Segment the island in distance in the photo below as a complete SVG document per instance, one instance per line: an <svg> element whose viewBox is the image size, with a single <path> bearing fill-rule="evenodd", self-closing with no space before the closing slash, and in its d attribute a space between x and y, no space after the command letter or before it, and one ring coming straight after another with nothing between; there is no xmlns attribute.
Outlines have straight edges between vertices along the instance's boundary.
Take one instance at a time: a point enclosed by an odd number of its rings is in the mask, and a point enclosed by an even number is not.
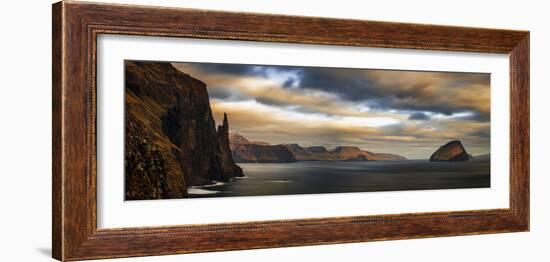
<svg viewBox="0 0 550 262"><path fill-rule="evenodd" d="M354 192L363 192L465 188L481 188L490 186L490 153L473 157L469 154L459 140L450 141L434 151L430 159L410 159L394 154L378 154L350 146L340 146L330 150L322 146L303 147L297 144L285 144L271 145L265 142L252 141L234 132L229 134L231 152L234 160L243 170L246 179L237 179L227 183L190 187L189 198L274 195Z"/></svg>
<svg viewBox="0 0 550 262"><path fill-rule="evenodd" d="M474 104L468 109L478 113L468 116L448 114L448 107L441 114L413 115L404 110L377 112L383 117L369 116L369 111L361 112L356 110L361 106L352 99L345 100L343 96L316 94L310 90L302 90L291 81L277 86L278 77L302 77L297 74L332 74L336 77L356 78L366 76L362 70L300 68L288 69L281 67L221 64L177 63L125 60L125 156L124 160L125 184L125 200L173 199L186 198L260 196L438 189L481 188L490 186L490 163L487 114L475 111L479 104ZM451 86L472 81L479 87L487 76L468 75L458 78L448 74L408 72L412 80L434 81L434 88L443 84ZM387 74L388 71L373 72L370 81L375 81L378 74ZM274 74L279 76L266 82L255 78L268 78ZM449 136L462 139L445 143ZM380 93L372 92L379 99L387 99ZM433 126L441 128L447 132L432 131ZM271 69L257 76L257 70ZM282 101L269 101L279 95ZM317 101L324 97L330 97L330 101ZM321 137L318 132L335 136ZM481 137L482 144L471 137ZM392 119L398 119L401 126L394 123ZM299 96L287 101L288 96ZM470 151L480 156L471 157ZM302 127L306 120L308 128ZM457 92L463 89L452 89Z"/></svg>
<svg viewBox="0 0 550 262"><path fill-rule="evenodd" d="M302 161L368 161L391 160L406 160L406 158L397 154L381 153L375 153L358 148L354 146L338 146L331 150L323 146L317 146L303 147L298 144L285 144L271 145L266 142L261 142L251 141L236 132L230 132L229 137L233 159L238 163L286 163Z"/></svg>

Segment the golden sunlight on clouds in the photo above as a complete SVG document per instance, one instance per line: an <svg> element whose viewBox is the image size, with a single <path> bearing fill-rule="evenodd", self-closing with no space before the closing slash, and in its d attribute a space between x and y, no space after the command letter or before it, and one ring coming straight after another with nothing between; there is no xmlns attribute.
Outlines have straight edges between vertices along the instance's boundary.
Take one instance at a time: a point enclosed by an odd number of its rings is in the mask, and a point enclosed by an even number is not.
<svg viewBox="0 0 550 262"><path fill-rule="evenodd" d="M382 87L404 95L411 94L408 98L418 104L445 103L450 103L467 108L471 108L486 113L490 112L490 87L488 81L484 81L486 77L484 74L446 73L403 71L376 70L365 73L373 80Z"/></svg>
<svg viewBox="0 0 550 262"><path fill-rule="evenodd" d="M247 76L236 78L232 75L216 74L206 74L190 67L186 64L175 64L176 68L199 79L207 84L209 92L228 89L237 90L240 94L272 103L291 106L298 106L306 111L311 111L334 115L364 117L393 117L399 119L406 119L406 116L399 116L390 114L386 112L372 112L365 114L366 107L360 107L355 104L339 101L336 95L320 91L306 90L302 92L295 89L283 89L279 83L273 80ZM359 110L360 108L364 111Z"/></svg>
<svg viewBox="0 0 550 262"><path fill-rule="evenodd" d="M490 86L487 74L449 73L377 70L299 68L269 67L263 72L259 66L231 65L183 63L173 63L175 68L206 83L211 100L211 107L216 121L220 123L224 112L228 114L230 129L240 133L251 140L268 142L272 144L298 143L304 146L322 145L330 148L343 145L356 146L366 150L397 153L412 158L425 158L441 145L453 139L460 139L471 154L483 154L489 152L490 136Z"/></svg>

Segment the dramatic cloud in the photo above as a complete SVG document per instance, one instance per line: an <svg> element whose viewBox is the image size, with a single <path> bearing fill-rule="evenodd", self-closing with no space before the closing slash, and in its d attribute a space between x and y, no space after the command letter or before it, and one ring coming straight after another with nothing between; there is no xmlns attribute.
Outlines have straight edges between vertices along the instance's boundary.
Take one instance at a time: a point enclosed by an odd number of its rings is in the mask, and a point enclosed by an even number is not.
<svg viewBox="0 0 550 262"><path fill-rule="evenodd" d="M367 71L368 76L376 82L379 89L385 92L376 100L382 108L394 108L421 111L428 111L448 115L468 111L474 111L473 117L481 120L485 120L489 119L490 111L490 74L422 72L404 71L374 70L372 71Z"/></svg>
<svg viewBox="0 0 550 262"><path fill-rule="evenodd" d="M412 113L409 117L409 120L429 120L430 118L427 114L419 112L414 112L416 113Z"/></svg>
<svg viewBox="0 0 550 262"><path fill-rule="evenodd" d="M273 144L286 143L298 143L305 146L320 145L331 147L342 145L352 145L376 152L391 152L404 155L410 158L426 158L441 145L452 139L460 139L470 153L475 154L489 153L490 137L490 78L489 74L374 70L306 67L195 63L174 63L177 69L207 83L213 113L218 122L226 111L230 119L230 128L255 141L265 141Z"/></svg>

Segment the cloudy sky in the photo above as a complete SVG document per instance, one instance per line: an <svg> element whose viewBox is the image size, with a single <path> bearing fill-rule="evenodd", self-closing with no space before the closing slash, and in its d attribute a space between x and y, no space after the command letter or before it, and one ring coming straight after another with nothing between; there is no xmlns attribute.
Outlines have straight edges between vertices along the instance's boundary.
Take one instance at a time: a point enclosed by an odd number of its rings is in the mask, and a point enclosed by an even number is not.
<svg viewBox="0 0 550 262"><path fill-rule="evenodd" d="M462 141L467 151L474 155L488 153L490 149L490 74L407 71L337 68L201 63L173 63L177 69L206 83L210 97L212 110L217 123L221 121L224 111L228 114L230 129L241 134L250 140L267 142L272 144L297 143L303 146L323 145L329 148L342 145L355 146L375 152L397 153L411 159L426 159L441 145L451 140L458 139Z"/></svg>

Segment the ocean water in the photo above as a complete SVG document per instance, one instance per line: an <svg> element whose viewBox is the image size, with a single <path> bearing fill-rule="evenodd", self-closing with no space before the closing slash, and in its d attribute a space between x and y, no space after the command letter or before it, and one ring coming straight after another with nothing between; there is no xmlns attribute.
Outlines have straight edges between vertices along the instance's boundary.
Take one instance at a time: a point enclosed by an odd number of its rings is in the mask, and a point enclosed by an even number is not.
<svg viewBox="0 0 550 262"><path fill-rule="evenodd" d="M293 163L239 163L246 177L236 179L224 183L218 182L212 185L193 187L189 189L189 198L218 197L249 196L283 195L329 193L360 192L415 190L466 188L477 188L490 187L490 161L449 162L430 162L426 160L405 160L398 161L308 161Z"/></svg>

